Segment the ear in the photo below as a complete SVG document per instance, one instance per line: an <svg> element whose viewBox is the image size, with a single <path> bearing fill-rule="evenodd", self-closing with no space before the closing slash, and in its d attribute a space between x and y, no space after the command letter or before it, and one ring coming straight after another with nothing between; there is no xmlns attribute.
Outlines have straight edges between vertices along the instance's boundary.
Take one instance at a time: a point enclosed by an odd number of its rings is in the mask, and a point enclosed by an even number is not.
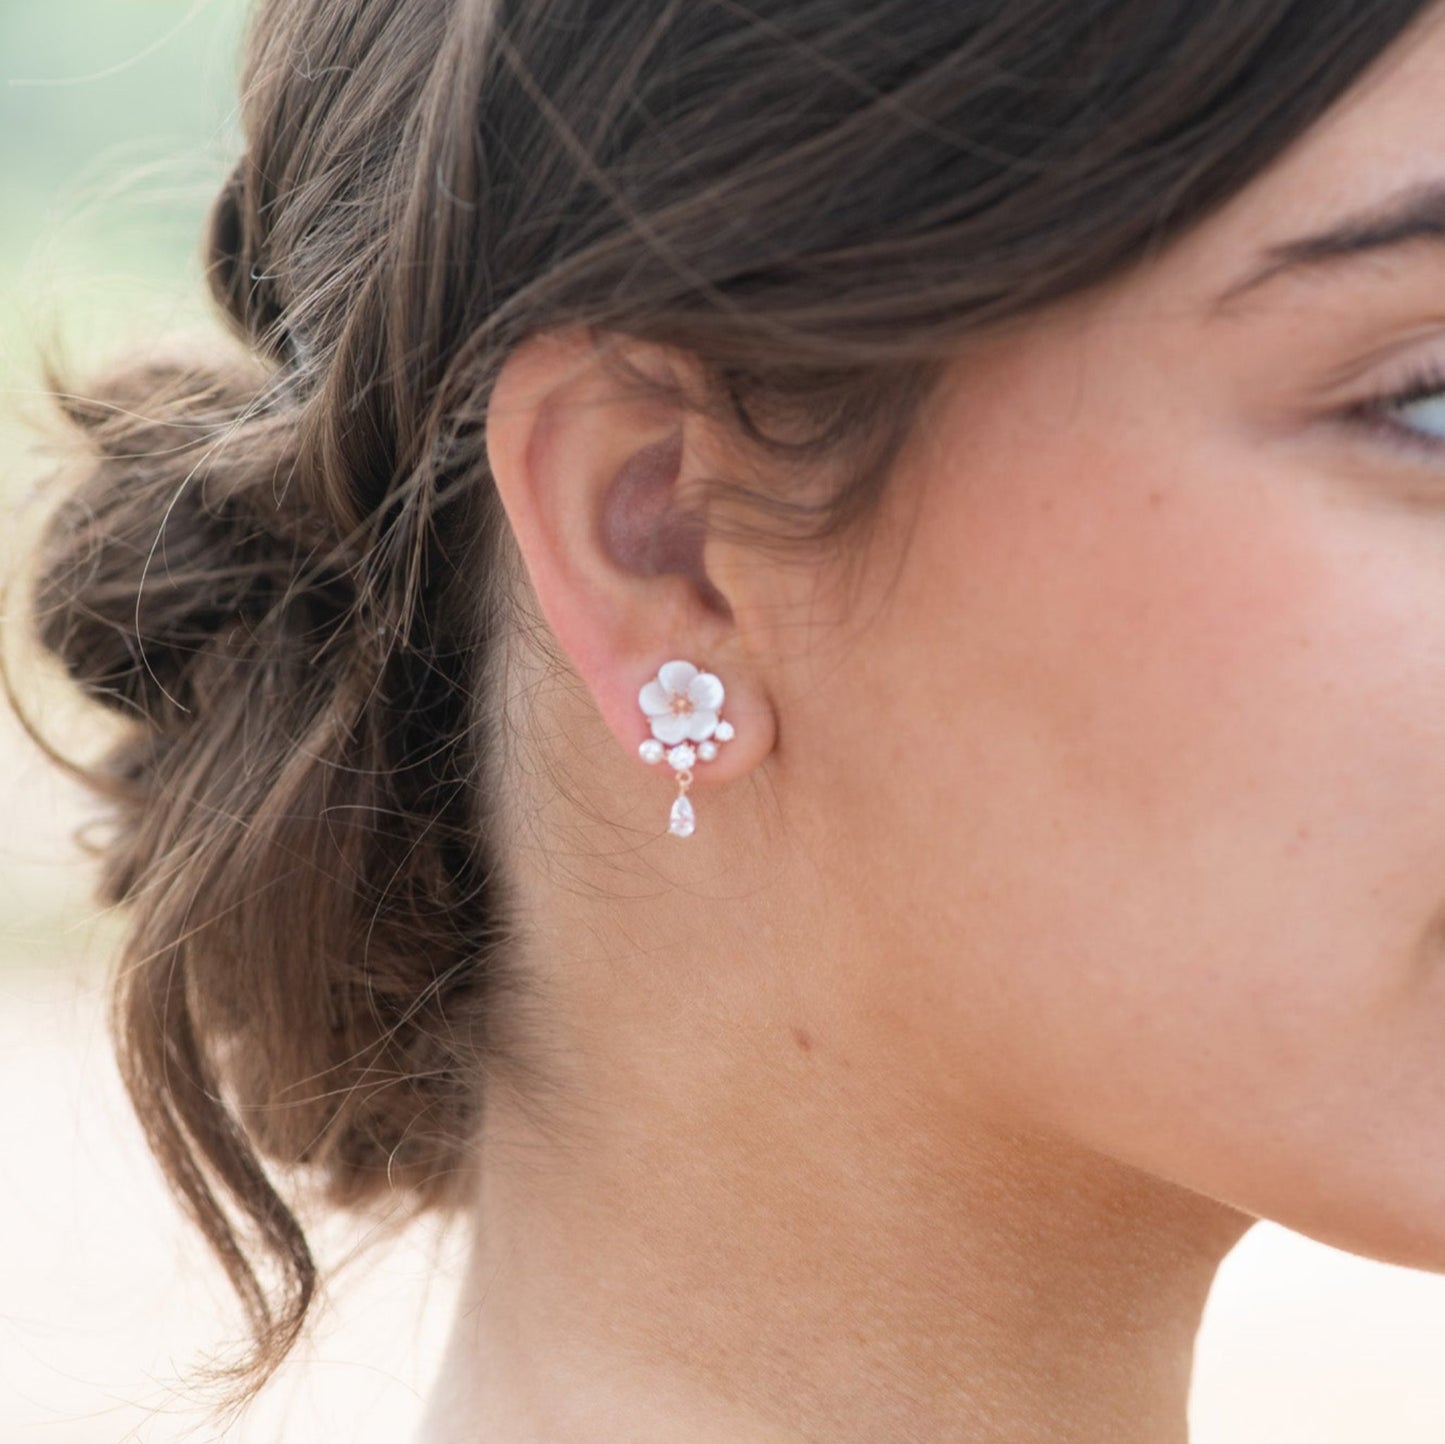
<svg viewBox="0 0 1445 1444"><path fill-rule="evenodd" d="M740 638L733 602L705 573L704 516L686 505L706 464L697 421L678 404L636 394L602 356L602 347L589 332L579 329L536 334L519 343L502 365L489 400L485 433L489 464L543 617L588 689L603 720L636 765L647 768L637 749L654 732L638 696L670 661L687 661L724 683L723 713L734 733L694 774L698 782L728 780L747 772L769 752L774 738L774 712ZM632 365L674 381L686 380L680 359L658 348L610 337Z"/></svg>

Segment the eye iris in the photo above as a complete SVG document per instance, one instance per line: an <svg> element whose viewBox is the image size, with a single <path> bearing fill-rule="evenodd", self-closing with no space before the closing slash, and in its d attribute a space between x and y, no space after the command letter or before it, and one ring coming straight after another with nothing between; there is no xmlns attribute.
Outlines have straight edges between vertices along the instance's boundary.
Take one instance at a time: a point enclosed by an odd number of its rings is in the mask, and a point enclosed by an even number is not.
<svg viewBox="0 0 1445 1444"><path fill-rule="evenodd" d="M1396 416L1413 430L1445 439L1445 390L1401 405L1395 409Z"/></svg>

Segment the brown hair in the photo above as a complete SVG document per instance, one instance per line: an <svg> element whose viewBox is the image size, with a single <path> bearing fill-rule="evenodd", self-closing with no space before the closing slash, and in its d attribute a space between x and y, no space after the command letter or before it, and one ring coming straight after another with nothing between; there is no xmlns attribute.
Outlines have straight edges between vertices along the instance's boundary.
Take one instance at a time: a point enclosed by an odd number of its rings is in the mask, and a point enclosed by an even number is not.
<svg viewBox="0 0 1445 1444"><path fill-rule="evenodd" d="M561 325L656 343L697 358L707 393L682 399L726 421L760 457L829 464L836 483L823 506L752 486L737 491L769 519L758 536L820 541L865 520L942 361L973 331L1105 279L1161 246L1257 175L1425 8L1422 0L952 0L685 0L492 0L263 0L250 19L242 86L246 148L215 199L204 244L208 283L238 341L209 359L128 359L77 387L46 362L46 383L84 450L36 548L32 630L81 687L117 715L117 740L83 775L105 806L99 896L129 910L112 1020L124 1077L152 1148L180 1200L224 1264L250 1317L250 1351L227 1375L240 1402L266 1380L299 1335L318 1279L306 1233L267 1164L323 1205L457 1208L488 1078L526 1075L525 977L508 880L510 729L499 685L523 576L485 464L488 388L519 338Z"/></svg>

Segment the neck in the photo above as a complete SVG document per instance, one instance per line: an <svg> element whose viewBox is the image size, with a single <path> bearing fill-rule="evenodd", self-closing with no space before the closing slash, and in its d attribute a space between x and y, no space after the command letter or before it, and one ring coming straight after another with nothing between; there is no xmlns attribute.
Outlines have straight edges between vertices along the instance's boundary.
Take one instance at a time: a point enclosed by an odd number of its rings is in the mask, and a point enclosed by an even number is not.
<svg viewBox="0 0 1445 1444"><path fill-rule="evenodd" d="M1249 1222L1241 1214L996 1118L938 1118L888 1076L873 1076L825 1037L788 1037L786 1054L759 1034L749 1042L715 1019L672 1055L660 1040L606 1075L589 1070L579 1109L559 1131L506 1091L493 1090L483 1128L471 1259L456 1322L418 1444L565 1444L604 1437L717 1444L971 1440L1185 1444L1194 1335L1217 1266Z"/></svg>
<svg viewBox="0 0 1445 1444"><path fill-rule="evenodd" d="M471 1254L451 1336L416 1444L591 1444L601 1437L636 1444L865 1444L967 1440L987 1444L1184 1444L1195 1335L1217 1266L1253 1220L1241 1212L1143 1173L1026 1119L994 1081L985 1035L942 1048L894 1007L891 990L917 988L904 957L879 965L891 944L803 854L794 870L731 821L717 796L711 834L666 857L678 878L618 881L615 836L577 839L569 887L525 873L528 997L509 1052L526 1063L520 1081L499 1062L488 1074L471 1215Z"/></svg>

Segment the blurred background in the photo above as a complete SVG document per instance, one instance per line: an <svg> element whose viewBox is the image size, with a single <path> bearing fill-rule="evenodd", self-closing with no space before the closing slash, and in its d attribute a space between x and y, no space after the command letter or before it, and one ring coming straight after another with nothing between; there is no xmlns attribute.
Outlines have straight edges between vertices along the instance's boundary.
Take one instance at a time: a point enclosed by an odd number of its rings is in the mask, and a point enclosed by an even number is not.
<svg viewBox="0 0 1445 1444"><path fill-rule="evenodd" d="M121 924L90 900L88 866L72 840L86 802L25 735L0 701L0 1439L9 1444L105 1444L214 1438L184 1373L239 1335L240 1320L221 1276L164 1192L118 1083L104 1027L104 982ZM19 507L43 466L34 427L47 416L35 368L35 345L54 331L75 374L168 332L216 331L201 281L199 237L208 204L240 142L235 110L243 0L6 0L0 7L0 506L0 574L12 577L26 536ZM1198 1342L1193 1411L1194 1444L1441 1444L1445 1439L1445 1278L1374 1264L1327 1249L1269 1224L1257 1226L1224 1264ZM450 1319L461 1240L427 1225L331 1284L309 1342L228 1440L398 1442L413 1428ZM50 675L11 649L25 703L45 731L82 756L94 742L93 726ZM356 1227L338 1223L320 1238L323 1259L342 1260L364 1239Z"/></svg>

